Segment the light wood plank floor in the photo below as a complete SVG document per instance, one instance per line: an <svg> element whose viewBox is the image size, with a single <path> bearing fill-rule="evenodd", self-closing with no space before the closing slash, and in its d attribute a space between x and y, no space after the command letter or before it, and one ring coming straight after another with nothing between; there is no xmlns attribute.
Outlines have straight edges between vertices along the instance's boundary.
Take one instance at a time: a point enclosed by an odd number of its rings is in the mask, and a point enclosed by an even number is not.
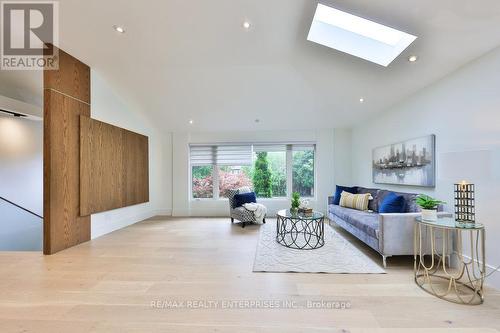
<svg viewBox="0 0 500 333"><path fill-rule="evenodd" d="M295 274L291 273L252 273L252 268L259 226L250 226L245 229L230 224L229 219L173 218L157 218L137 224L52 256L43 256L37 253L0 253L0 332L281 332L496 332L500 325L500 292L488 289L485 305L472 307L452 304L435 298L420 290L412 281L412 258L406 257L389 260L388 274L380 275ZM185 308L180 301L209 301L252 300L256 301L277 300L298 304L312 300L344 301L352 304L349 309L237 308L233 309L214 308L202 309ZM357 242L353 241L379 263L381 258ZM168 301L178 301L179 308L166 308ZM151 306L158 300L164 308Z"/></svg>

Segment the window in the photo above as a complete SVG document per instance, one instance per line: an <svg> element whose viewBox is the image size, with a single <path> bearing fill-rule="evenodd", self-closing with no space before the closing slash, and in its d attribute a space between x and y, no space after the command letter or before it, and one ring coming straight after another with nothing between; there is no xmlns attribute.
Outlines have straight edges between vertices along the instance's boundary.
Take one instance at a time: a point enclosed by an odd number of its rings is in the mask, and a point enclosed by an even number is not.
<svg viewBox="0 0 500 333"><path fill-rule="evenodd" d="M259 198L290 198L292 190L298 192L304 197L314 197L314 186L315 148L314 144L304 145L296 145L274 144L269 145L255 144L241 145L191 145L190 150L190 157L192 186L191 190L193 199L212 199L227 198L228 190L247 186L252 188Z"/></svg>
<svg viewBox="0 0 500 333"><path fill-rule="evenodd" d="M192 166L192 190L193 198L199 199L204 198L213 198L213 168L210 164L210 166Z"/></svg>
<svg viewBox="0 0 500 333"><path fill-rule="evenodd" d="M190 148L191 169L192 191L192 196L197 199L208 198L213 198L214 187L213 170L214 172L213 163L213 158L214 154L213 147L207 146L193 147Z"/></svg>
<svg viewBox="0 0 500 333"><path fill-rule="evenodd" d="M228 192L230 189L234 189L246 186L247 187L253 188L251 172L251 166L240 166L222 166L218 167L219 196L221 198L227 198Z"/></svg>
<svg viewBox="0 0 500 333"><path fill-rule="evenodd" d="M406 33L377 23L333 8L322 4L318 4L314 18L307 39L311 41L352 55L378 64L386 67L409 46L417 37Z"/></svg>
<svg viewBox="0 0 500 333"><path fill-rule="evenodd" d="M252 145L192 145L190 148L190 157L192 186L191 190L193 199L215 199L227 197L227 190L247 186L252 187L250 169L252 162Z"/></svg>
<svg viewBox="0 0 500 333"><path fill-rule="evenodd" d="M272 198L287 197L286 145L254 145L253 168L253 187L258 198Z"/></svg>
<svg viewBox="0 0 500 333"><path fill-rule="evenodd" d="M314 197L314 178L315 156L314 146L293 146L292 150L293 168L293 176L292 180L293 186L293 192L298 192L303 197Z"/></svg>

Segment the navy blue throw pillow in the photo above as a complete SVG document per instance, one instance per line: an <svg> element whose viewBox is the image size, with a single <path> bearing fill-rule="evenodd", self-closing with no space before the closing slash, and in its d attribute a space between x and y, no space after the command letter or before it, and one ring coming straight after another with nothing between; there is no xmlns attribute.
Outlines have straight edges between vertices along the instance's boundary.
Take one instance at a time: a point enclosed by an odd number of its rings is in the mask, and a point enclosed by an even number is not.
<svg viewBox="0 0 500 333"><path fill-rule="evenodd" d="M248 192L250 193L236 194L234 197L234 208L240 207L247 203L256 203L256 197L255 192Z"/></svg>
<svg viewBox="0 0 500 333"><path fill-rule="evenodd" d="M405 202L405 198L393 192L390 192L383 200L379 208L379 213L403 213L404 211Z"/></svg>
<svg viewBox="0 0 500 333"><path fill-rule="evenodd" d="M344 191L349 192L347 193L357 194L357 187L346 187L337 185L336 187L336 191L335 191L333 203L334 205L338 205L340 204L341 194Z"/></svg>

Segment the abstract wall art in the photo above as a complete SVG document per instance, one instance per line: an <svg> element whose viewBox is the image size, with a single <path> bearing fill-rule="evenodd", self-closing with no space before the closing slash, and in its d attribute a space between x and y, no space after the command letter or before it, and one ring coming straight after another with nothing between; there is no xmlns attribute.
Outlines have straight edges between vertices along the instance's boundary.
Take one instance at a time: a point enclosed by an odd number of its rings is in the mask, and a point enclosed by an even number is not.
<svg viewBox="0 0 500 333"><path fill-rule="evenodd" d="M427 136L408 140L373 149L373 159L372 166L373 182L379 184L390 184L410 186L435 187L435 135L429 135Z"/></svg>

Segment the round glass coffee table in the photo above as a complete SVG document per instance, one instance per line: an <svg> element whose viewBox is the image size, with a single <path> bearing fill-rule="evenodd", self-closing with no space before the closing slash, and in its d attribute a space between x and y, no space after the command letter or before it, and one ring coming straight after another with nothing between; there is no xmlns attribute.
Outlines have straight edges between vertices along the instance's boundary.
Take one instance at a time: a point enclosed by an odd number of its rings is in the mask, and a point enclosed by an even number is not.
<svg viewBox="0 0 500 333"><path fill-rule="evenodd" d="M485 262L485 230L484 225L477 223L466 224L457 222L452 218L440 218L436 221L427 221L417 217L415 225L414 262L414 276L416 284L425 291L435 296L455 303L473 305L483 304L484 294L483 290L486 271Z"/></svg>
<svg viewBox="0 0 500 333"><path fill-rule="evenodd" d="M321 248L324 244L324 214L318 212L306 213L293 213L288 210L282 210L277 213L277 224L276 241L283 246L290 248L302 250L309 250Z"/></svg>

